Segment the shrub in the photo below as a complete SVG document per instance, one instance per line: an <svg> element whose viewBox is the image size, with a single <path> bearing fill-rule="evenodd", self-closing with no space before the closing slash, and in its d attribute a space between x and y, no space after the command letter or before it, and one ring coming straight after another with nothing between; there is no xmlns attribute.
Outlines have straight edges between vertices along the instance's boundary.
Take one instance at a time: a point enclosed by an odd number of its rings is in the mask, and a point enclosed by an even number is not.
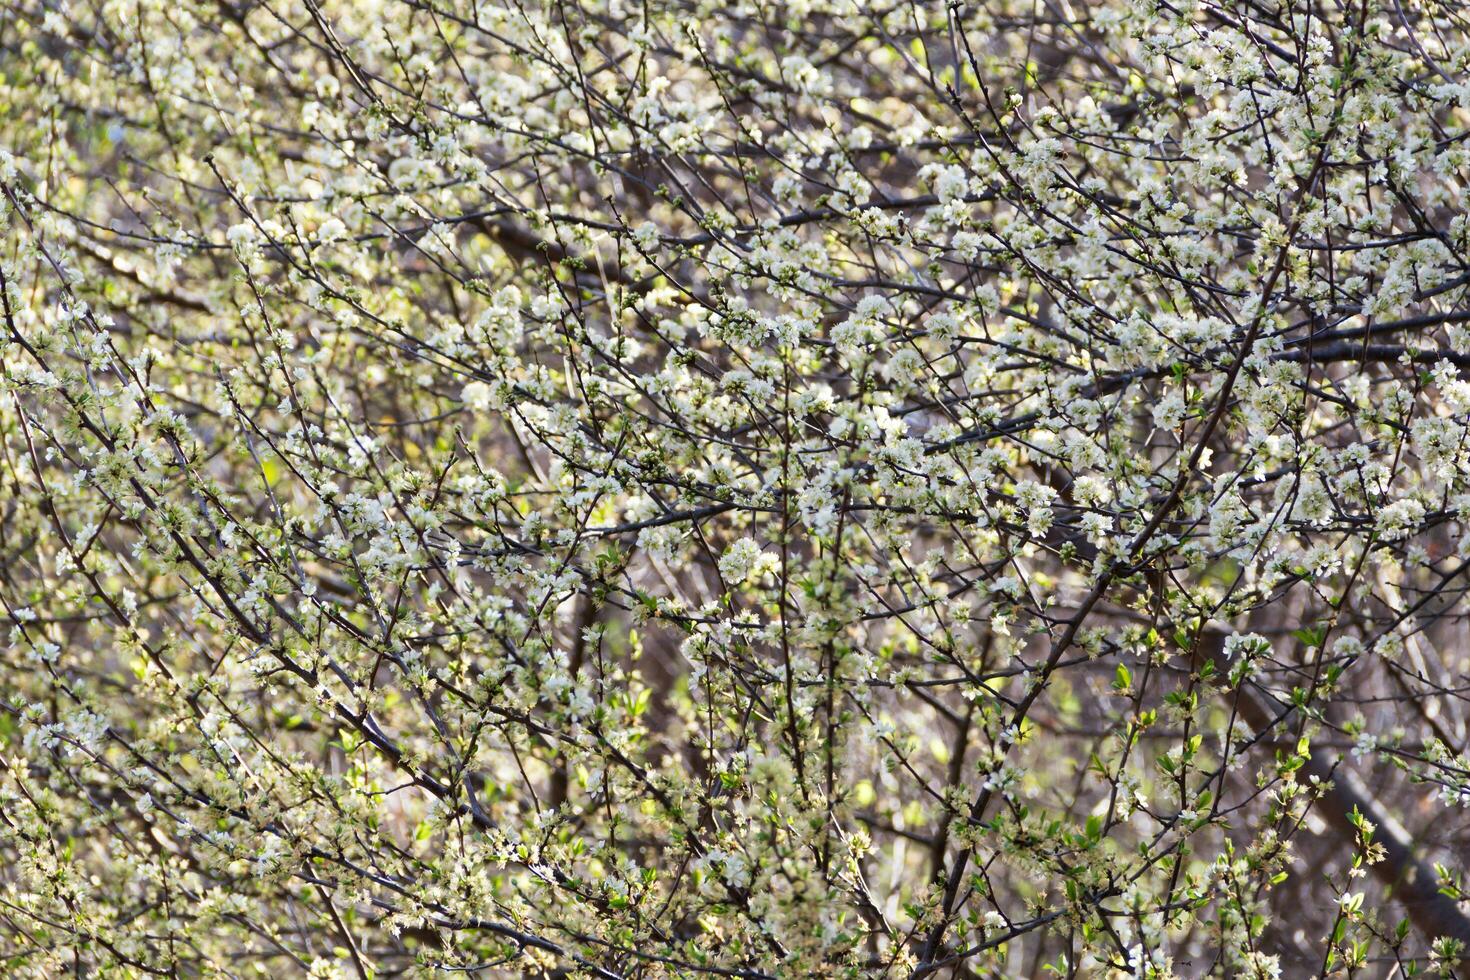
<svg viewBox="0 0 1470 980"><path fill-rule="evenodd" d="M1460 889L1470 787L1465 699L1470 315L1466 308L1470 34L1462 11L1441 3L918 3L433 0L16 0L0 11L0 636L0 958L9 976L422 975L655 977L1302 976L1451 970L1470 933Z"/></svg>

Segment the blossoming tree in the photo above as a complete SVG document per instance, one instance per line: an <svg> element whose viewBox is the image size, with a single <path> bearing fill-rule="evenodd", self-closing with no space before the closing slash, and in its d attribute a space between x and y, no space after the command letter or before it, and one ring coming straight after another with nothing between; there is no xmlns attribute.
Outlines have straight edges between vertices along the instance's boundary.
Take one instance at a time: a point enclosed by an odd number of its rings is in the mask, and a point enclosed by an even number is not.
<svg viewBox="0 0 1470 980"><path fill-rule="evenodd" d="M855 0L13 0L0 7L0 955L5 976L930 977L1450 976L1467 945L1470 515L1470 21L1443 0L859 2Z"/></svg>

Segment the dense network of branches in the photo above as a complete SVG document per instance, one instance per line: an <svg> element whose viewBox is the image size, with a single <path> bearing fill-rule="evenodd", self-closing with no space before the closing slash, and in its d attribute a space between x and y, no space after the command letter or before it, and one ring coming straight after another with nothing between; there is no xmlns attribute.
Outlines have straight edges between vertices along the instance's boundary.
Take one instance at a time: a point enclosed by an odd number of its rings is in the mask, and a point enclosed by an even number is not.
<svg viewBox="0 0 1470 980"><path fill-rule="evenodd" d="M1470 795L1470 534L1470 18L1449 0L2 0L0 30L0 971L9 976L955 977L1450 976L1469 939Z"/></svg>

